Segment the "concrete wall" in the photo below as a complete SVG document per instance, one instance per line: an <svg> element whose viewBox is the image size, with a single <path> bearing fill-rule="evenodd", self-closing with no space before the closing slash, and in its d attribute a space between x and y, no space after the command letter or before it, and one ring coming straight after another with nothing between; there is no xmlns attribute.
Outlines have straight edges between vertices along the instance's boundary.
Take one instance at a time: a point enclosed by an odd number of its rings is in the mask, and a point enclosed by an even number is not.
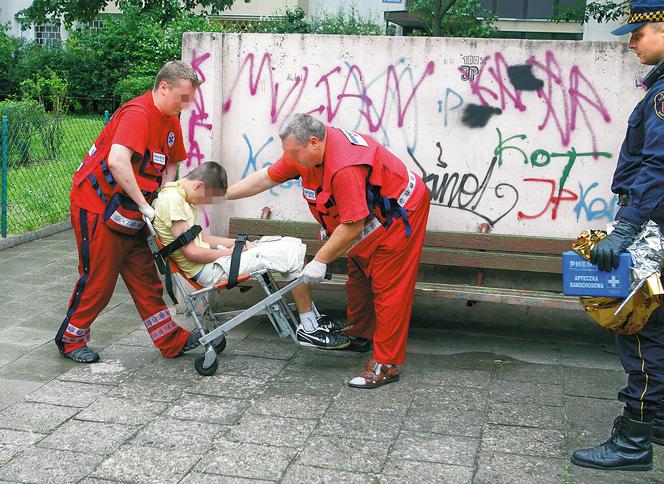
<svg viewBox="0 0 664 484"><path fill-rule="evenodd" d="M278 128L291 112L311 112L327 123L371 134L405 161L411 170L425 177L434 197L428 228L435 230L477 231L480 224L489 222L495 233L575 237L583 228L600 228L613 218L616 207L609 185L630 111L644 93L637 81L646 71L622 43L373 37L187 34L184 39L183 55L206 79L191 109L182 115L190 167L207 160L221 161L228 171L231 183L275 161L281 155ZM254 198L209 208L202 224L223 233L227 216L259 217L261 206L271 206L273 218L312 221L295 181Z"/></svg>

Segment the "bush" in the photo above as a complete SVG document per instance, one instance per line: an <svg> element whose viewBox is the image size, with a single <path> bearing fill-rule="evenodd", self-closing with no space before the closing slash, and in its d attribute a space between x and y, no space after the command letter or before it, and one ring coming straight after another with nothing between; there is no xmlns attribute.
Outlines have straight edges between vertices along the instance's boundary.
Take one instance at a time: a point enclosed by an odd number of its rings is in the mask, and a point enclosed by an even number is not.
<svg viewBox="0 0 664 484"><path fill-rule="evenodd" d="M139 76L137 77L130 77L120 80L116 85L113 93L114 97L120 99L120 103L123 104L129 100L138 96L152 89L155 76Z"/></svg>
<svg viewBox="0 0 664 484"><path fill-rule="evenodd" d="M42 104L36 101L19 101L8 100L0 102L0 120L5 115L8 119L8 162L10 166L25 166L29 164L33 161L30 150L33 139L40 139L44 127L48 122L46 114ZM0 150L4 141L0 137Z"/></svg>
<svg viewBox="0 0 664 484"><path fill-rule="evenodd" d="M343 8L339 9L336 14L325 14L320 17L314 17L311 21L311 33L320 34L359 35L381 35L384 29L370 18L366 18L359 15L352 4L347 15Z"/></svg>
<svg viewBox="0 0 664 484"><path fill-rule="evenodd" d="M283 18L276 21L263 22L255 24L249 31L264 33L272 33L329 34L352 35L381 35L382 27L369 18L360 17L354 6L350 6L348 13L342 7L334 14L324 14L319 17L314 17L309 21L305 20L305 13L300 7L285 10ZM233 27L225 27L225 31L232 31Z"/></svg>

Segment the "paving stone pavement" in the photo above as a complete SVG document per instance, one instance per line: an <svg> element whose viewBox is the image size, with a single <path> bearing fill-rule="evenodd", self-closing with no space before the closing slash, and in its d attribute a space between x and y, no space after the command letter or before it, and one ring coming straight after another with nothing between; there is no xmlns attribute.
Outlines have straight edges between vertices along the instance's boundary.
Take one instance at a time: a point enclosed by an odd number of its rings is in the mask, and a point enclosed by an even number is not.
<svg viewBox="0 0 664 484"><path fill-rule="evenodd" d="M569 453L577 447L594 444L608 436L613 419L621 407L615 396L626 380L611 344L547 339L429 329L413 324L407 359L400 382L371 391L350 389L344 384L363 364L368 356L354 353L298 349L289 341L281 341L263 319L251 320L230 333L216 376L201 378L193 368L194 355L164 360L152 346L121 280L112 301L93 327L91 346L101 351L101 363L80 366L59 356L51 338L62 320L77 273L72 231L67 231L0 252L0 482L165 483L321 482L380 483L605 483L664 482L664 448L656 446L655 469L646 473L610 473L579 468L568 463Z"/></svg>

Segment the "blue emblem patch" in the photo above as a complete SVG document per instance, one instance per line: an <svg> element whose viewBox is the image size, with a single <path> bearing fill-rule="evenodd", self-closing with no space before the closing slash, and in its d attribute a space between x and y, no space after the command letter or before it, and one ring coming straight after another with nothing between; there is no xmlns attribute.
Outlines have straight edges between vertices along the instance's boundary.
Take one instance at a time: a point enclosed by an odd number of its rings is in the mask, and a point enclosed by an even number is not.
<svg viewBox="0 0 664 484"><path fill-rule="evenodd" d="M173 131L170 131L167 138L168 147L171 148L175 142L175 135Z"/></svg>

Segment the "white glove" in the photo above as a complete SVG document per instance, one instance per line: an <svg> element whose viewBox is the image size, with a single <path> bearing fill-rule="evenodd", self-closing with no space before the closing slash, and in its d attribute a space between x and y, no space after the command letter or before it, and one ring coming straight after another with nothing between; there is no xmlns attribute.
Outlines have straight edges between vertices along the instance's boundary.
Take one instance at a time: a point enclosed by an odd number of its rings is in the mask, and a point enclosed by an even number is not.
<svg viewBox="0 0 664 484"><path fill-rule="evenodd" d="M305 266L303 270L298 276L303 278L304 282L310 284L319 282L324 279L326 274L327 264L318 261L314 259Z"/></svg>
<svg viewBox="0 0 664 484"><path fill-rule="evenodd" d="M146 205L144 206L139 208L140 213L146 218L151 221L153 221L155 217L155 211L150 205Z"/></svg>

